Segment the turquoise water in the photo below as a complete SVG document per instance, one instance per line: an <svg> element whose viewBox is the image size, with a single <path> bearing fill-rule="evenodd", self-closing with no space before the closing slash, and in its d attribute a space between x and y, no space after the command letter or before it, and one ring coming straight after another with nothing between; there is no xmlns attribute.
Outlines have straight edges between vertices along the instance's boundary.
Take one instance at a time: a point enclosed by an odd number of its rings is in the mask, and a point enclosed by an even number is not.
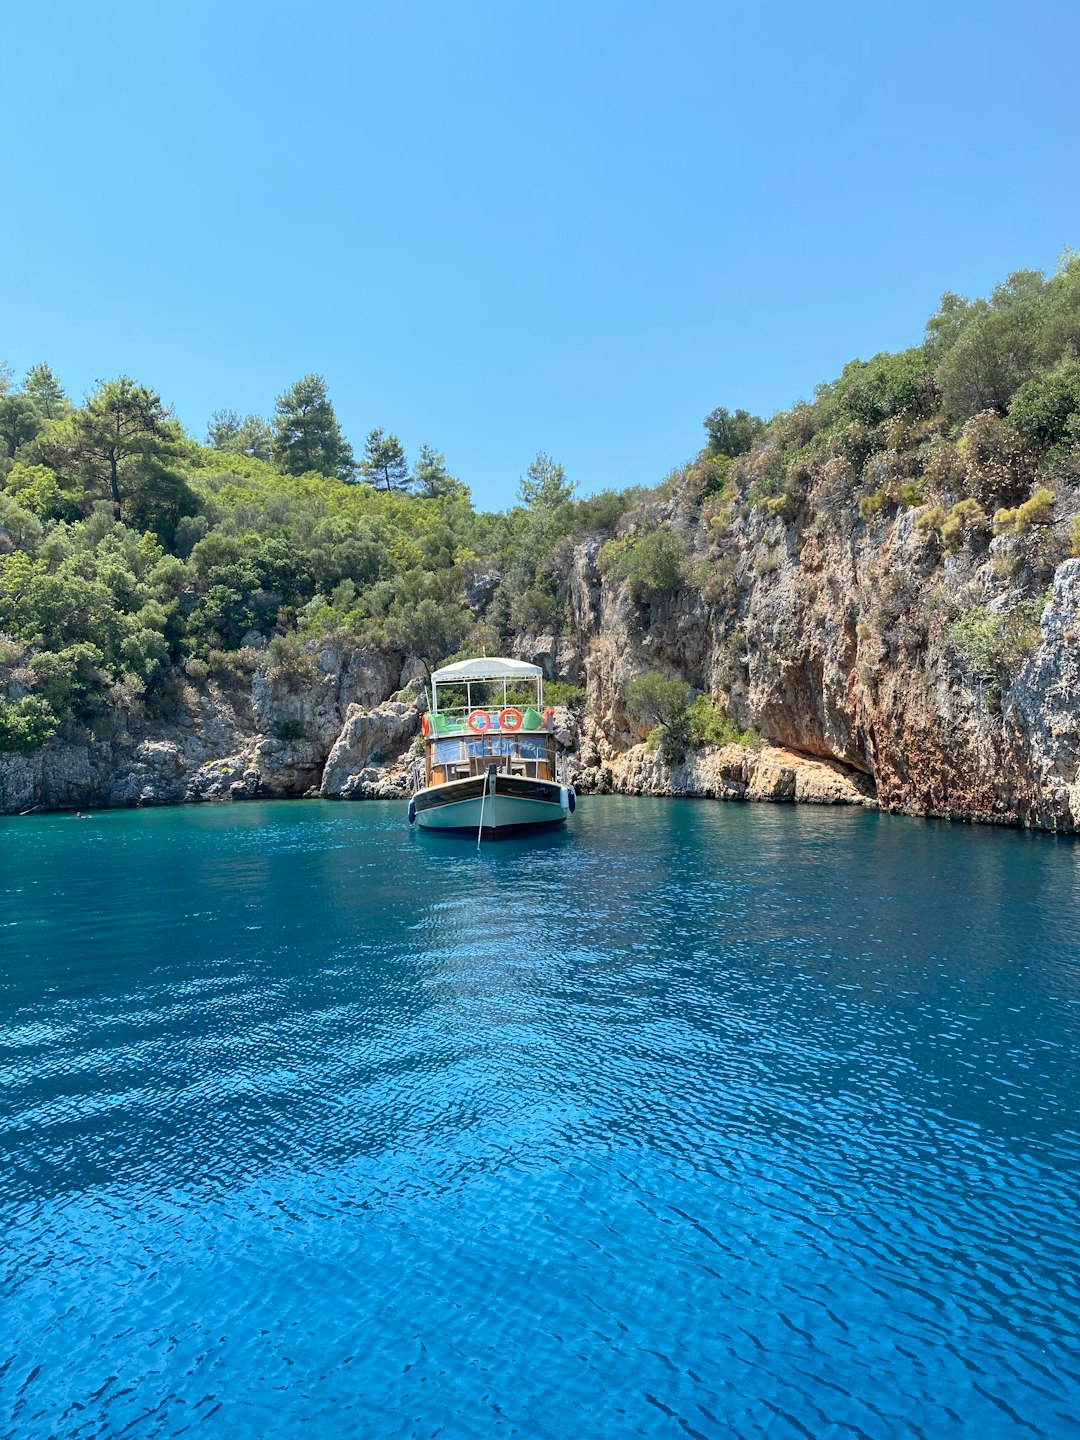
<svg viewBox="0 0 1080 1440"><path fill-rule="evenodd" d="M403 805L298 803L0 820L0 1212L0 1436L398 1437L1068 1437L1080 1434L1080 908L1080 845L1068 840L810 808L585 798L567 832L485 846L407 831Z"/></svg>

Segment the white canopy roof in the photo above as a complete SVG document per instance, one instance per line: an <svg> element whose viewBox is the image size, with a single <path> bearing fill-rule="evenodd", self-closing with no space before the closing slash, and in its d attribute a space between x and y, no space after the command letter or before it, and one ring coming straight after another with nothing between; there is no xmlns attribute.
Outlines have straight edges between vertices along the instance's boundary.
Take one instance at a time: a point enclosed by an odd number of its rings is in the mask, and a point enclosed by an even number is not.
<svg viewBox="0 0 1080 1440"><path fill-rule="evenodd" d="M460 682L542 676L543 672L540 666L509 658L491 657L457 662L432 672L432 680L438 683Z"/></svg>

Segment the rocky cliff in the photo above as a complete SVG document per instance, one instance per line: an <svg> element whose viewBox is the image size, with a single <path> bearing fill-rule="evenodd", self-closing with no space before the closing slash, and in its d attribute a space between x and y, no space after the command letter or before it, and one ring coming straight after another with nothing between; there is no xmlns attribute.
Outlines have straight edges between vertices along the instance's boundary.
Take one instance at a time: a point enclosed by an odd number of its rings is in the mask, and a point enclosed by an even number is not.
<svg viewBox="0 0 1080 1440"><path fill-rule="evenodd" d="M879 505L867 515L829 503L836 468L824 463L794 506L710 505L678 491L656 498L636 522L643 532L664 527L681 536L685 550L682 584L644 598L604 575L604 552L597 546L579 546L566 578L578 666L588 688L589 715L578 763L582 788L766 798L833 798L909 813L1072 831L1080 821L1080 563L1068 555L1068 521L1077 500L1065 484L1039 527L991 536L987 525L947 547L926 519L930 505ZM647 668L682 676L722 701L737 724L758 730L767 748L693 755L670 771L639 745L643 735L625 703L629 679ZM521 647L541 658L544 644Z"/></svg>
<svg viewBox="0 0 1080 1440"><path fill-rule="evenodd" d="M677 583L647 591L619 577L611 562L612 543L586 539L567 548L559 601L567 620L561 635L517 634L512 652L542 664L549 677L585 686L588 703L560 716L560 737L578 787L587 791L872 804L896 811L1071 831L1080 821L1080 561L1068 558L1065 525L1076 498L1065 493L1041 526L1025 533L974 532L946 548L920 505L837 506L829 490L838 483L834 461L811 473L795 503L748 505L741 491L703 498L692 477L647 497L627 521L618 545L661 529L679 537L683 557ZM119 702L94 725L94 735L59 737L36 753L0 755L0 811L305 795L346 798L404 795L409 750L419 726L421 662L401 653L327 643L307 647L291 670L278 674L255 651L239 651L232 671L183 688L167 722L136 715ZM683 677L764 738L763 746L696 747L679 765L667 765L644 745L648 729L626 706L629 680L647 669ZM0 672L0 692L17 699L24 667L17 656Z"/></svg>
<svg viewBox="0 0 1080 1440"><path fill-rule="evenodd" d="M180 692L168 721L153 720L117 704L97 719L93 735L58 739L32 754L0 754L0 814L45 809L149 805L218 800L322 795L327 798L405 795L405 756L420 724L413 691L402 692L415 671L400 654L326 644L303 652L297 665L283 673L259 668L258 653L241 651L233 669ZM9 698L18 698L20 665L0 670Z"/></svg>

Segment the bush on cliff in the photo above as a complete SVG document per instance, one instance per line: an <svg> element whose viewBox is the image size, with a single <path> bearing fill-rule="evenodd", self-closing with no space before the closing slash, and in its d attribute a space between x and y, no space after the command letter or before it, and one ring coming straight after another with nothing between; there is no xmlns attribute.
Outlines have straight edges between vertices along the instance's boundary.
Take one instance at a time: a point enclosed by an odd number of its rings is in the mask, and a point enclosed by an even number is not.
<svg viewBox="0 0 1080 1440"><path fill-rule="evenodd" d="M1001 612L992 612L984 606L974 606L962 614L946 631L946 643L967 675L989 689L995 697L1015 676L1036 648L1040 636L1039 619L1047 597L1042 596L1035 600L1021 603Z"/></svg>
<svg viewBox="0 0 1080 1440"><path fill-rule="evenodd" d="M649 601L678 587L683 577L684 547L678 536L668 529L661 528L649 531L605 548L606 572L614 579L624 581L637 601Z"/></svg>
<svg viewBox="0 0 1080 1440"><path fill-rule="evenodd" d="M688 707L688 718L691 735L695 741L707 745L720 747L732 744L758 750L764 742L762 736L752 728L743 729L733 721L724 705L715 701L704 693L696 697Z"/></svg>
<svg viewBox="0 0 1080 1440"><path fill-rule="evenodd" d="M627 704L632 716L654 727L649 739L656 746L663 761L671 766L683 760L692 738L689 713L691 688L687 682L677 677L666 677L658 672L647 672L630 680L627 689Z"/></svg>
<svg viewBox="0 0 1080 1440"><path fill-rule="evenodd" d="M9 703L0 702L0 752L17 752L26 754L37 750L54 736L58 728L58 720L49 703L39 696L29 695Z"/></svg>

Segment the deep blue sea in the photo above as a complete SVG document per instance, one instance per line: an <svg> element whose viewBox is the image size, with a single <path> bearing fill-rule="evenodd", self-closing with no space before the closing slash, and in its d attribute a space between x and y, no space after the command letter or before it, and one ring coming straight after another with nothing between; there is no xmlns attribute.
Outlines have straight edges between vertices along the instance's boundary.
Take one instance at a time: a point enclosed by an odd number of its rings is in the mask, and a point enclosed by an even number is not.
<svg viewBox="0 0 1080 1440"><path fill-rule="evenodd" d="M484 844L408 831L402 805L306 802L0 819L0 1437L444 1437L812 1437L1011 1437L1080 1437L1080 841L841 810L585 797L565 833Z"/></svg>

